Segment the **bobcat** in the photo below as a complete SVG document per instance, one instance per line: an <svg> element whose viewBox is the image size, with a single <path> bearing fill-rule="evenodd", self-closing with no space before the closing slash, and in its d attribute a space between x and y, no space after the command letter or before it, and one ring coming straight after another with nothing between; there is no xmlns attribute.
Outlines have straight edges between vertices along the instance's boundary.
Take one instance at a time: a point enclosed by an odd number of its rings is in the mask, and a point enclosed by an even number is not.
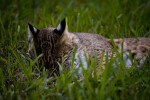
<svg viewBox="0 0 150 100"><path fill-rule="evenodd" d="M88 67L86 60L86 56L88 59L89 57L94 58L95 52L97 52L97 68L98 68L100 60L101 60L102 54L104 54L103 63L103 69L105 66L105 61L106 53L102 53L104 52L108 52L108 58L110 59L111 55L116 56L116 53L112 52L115 46L112 44L115 43L116 47L121 54L122 50L122 46L123 48L123 59L125 60L125 64L127 68L131 67L132 63L129 52L131 52L131 55L136 59L134 60L138 61L137 66L141 67L145 60L148 55L148 51L150 51L150 38L129 38L121 39L123 38L117 39L113 39L114 42L111 41L111 40L101 36L102 35L91 33L86 33L68 32L68 27L65 19L63 19L59 25L55 28L49 28L37 29L30 24L28 22L28 34L29 50L29 54L31 58L31 59L35 59L34 47L35 45L35 49L37 56L43 53L43 56L39 59L39 63L40 67L43 63L45 67L45 68L49 69L52 73L54 69L55 70L59 72L59 70L58 63L62 63L63 61L63 66L64 64L66 70L70 69L72 59L74 50L76 45L76 50L74 64L76 69L78 69L78 74L81 75L82 73L81 67L79 67L81 61L82 63L84 68L87 69ZM85 53L86 51L86 55L85 57Z"/></svg>

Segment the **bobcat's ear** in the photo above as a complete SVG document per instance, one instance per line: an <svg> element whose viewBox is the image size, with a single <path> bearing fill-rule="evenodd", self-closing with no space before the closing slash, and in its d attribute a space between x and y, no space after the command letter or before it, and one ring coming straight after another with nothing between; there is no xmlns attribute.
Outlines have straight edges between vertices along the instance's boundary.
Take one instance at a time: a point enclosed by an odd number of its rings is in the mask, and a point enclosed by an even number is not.
<svg viewBox="0 0 150 100"><path fill-rule="evenodd" d="M39 30L34 27L29 23L28 24L28 33L29 37L36 37L39 32Z"/></svg>
<svg viewBox="0 0 150 100"><path fill-rule="evenodd" d="M56 33L60 35L62 35L65 31L69 31L67 29L67 26L65 18L64 18L54 31Z"/></svg>

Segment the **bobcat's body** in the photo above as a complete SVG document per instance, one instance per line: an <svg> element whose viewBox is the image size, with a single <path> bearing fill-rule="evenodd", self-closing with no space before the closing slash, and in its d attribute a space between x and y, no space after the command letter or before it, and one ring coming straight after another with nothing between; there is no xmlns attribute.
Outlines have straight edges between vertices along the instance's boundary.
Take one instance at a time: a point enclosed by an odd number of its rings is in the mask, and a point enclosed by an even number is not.
<svg viewBox="0 0 150 100"><path fill-rule="evenodd" d="M102 55L104 51L109 53L108 54L108 55L109 60L113 53L113 56L117 55L113 52L113 51L114 46L111 40L103 37L100 35L92 33L74 33L68 32L67 27L65 20L63 20L56 29L54 28L46 28L39 30L35 28L29 24L29 49L29 53L32 59L34 59L35 58L33 50L32 38L34 43L37 55L43 54L43 56L40 60L40 65L43 63L45 67L52 70L58 68L58 63L63 63L66 69L70 68L74 50L75 49L75 45L77 45L77 49L76 51L74 64L78 69L80 62L80 58L84 68L86 69L88 68L85 55L84 53L86 52L87 58L92 57L90 58L94 58L95 54L96 51L97 55L97 68L99 65L99 63ZM119 52L121 52L122 42L123 44L123 56L126 62L126 64L125 62L126 67L130 67L132 64L130 59L129 58L129 50L134 57L135 55L136 60L140 60L138 64L136 64L140 67L144 62L148 54L148 51L150 51L150 38L126 38L124 39L114 39L114 42ZM104 53L103 64L103 68L105 65L105 61L106 53ZM79 74L83 73L82 72L80 67L79 70Z"/></svg>

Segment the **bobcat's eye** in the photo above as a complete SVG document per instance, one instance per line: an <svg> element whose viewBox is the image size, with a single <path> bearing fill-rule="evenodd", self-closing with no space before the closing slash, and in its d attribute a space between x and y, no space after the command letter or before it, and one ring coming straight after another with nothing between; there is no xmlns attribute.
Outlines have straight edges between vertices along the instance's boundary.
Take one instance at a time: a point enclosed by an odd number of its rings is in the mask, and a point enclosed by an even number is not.
<svg viewBox="0 0 150 100"><path fill-rule="evenodd" d="M50 43L49 42L46 42L42 43L41 47L44 49L49 48L50 48Z"/></svg>

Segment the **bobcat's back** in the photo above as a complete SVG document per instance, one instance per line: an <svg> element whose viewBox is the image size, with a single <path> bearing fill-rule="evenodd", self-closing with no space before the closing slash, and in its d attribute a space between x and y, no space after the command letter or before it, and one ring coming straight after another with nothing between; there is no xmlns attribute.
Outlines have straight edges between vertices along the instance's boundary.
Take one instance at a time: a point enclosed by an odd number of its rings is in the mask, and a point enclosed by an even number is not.
<svg viewBox="0 0 150 100"><path fill-rule="evenodd" d="M141 67L143 63L144 63L147 56L148 56L148 52L150 51L150 38L146 38L143 37L139 38L128 38L120 39L122 38L118 39L114 39L114 41L119 51L121 52L121 47L123 42L123 46L124 58L126 61L126 66L127 68L131 67L132 63L131 59L129 51L130 53L131 51L131 55L134 60L134 57L136 62L137 60L137 66L140 67Z"/></svg>
<svg viewBox="0 0 150 100"><path fill-rule="evenodd" d="M111 49L112 49L112 45L110 40L101 36L101 35L93 33L75 33L75 34L79 39L80 42L76 45L78 45L78 49L81 49L76 51L78 52L76 53L83 51L85 51L88 56L88 57L93 58L95 57L95 53L97 53L97 66L99 66L99 63L103 52L106 51L104 52L108 51L109 52L109 56L113 55L112 54ZM103 61L103 65L105 62L105 60L104 60ZM106 54L105 52L104 54ZM105 59L105 56L104 58Z"/></svg>

